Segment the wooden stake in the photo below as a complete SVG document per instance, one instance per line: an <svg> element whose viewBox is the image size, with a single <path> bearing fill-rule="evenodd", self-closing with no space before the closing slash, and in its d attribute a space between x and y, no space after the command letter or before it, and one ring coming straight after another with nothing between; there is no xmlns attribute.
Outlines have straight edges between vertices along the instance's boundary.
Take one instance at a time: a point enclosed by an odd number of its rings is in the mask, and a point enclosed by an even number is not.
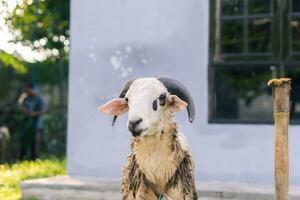
<svg viewBox="0 0 300 200"><path fill-rule="evenodd" d="M275 130L275 195L274 200L289 200L289 166L288 143L288 132L290 109L290 97L291 83L291 79L287 78L283 78L281 79L272 79L267 84L273 88L273 100L274 108Z"/></svg>

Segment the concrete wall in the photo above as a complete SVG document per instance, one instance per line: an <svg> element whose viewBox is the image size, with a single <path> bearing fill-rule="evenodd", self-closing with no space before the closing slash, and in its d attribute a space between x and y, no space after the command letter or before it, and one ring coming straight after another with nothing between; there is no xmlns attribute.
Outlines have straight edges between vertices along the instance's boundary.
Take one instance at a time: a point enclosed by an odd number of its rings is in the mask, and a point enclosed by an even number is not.
<svg viewBox="0 0 300 200"><path fill-rule="evenodd" d="M197 110L196 121L192 124L188 123L186 113L178 114L177 119L182 125L182 130L186 135L191 146L196 162L196 174L198 180L211 180L272 183L273 179L273 145L273 127L269 125L219 125L207 123L208 109L208 74L209 0L153 0L149 1L133 0L111 0L107 1L95 0L71 0L71 42L70 81L68 135L68 175L75 175L108 178L119 178L121 174L121 167L124 163L129 150L129 142L130 136L126 127L126 116L120 117L115 126L111 127L111 118L98 113L97 107L117 95L124 81L132 77L142 76L165 75L173 76L183 82L190 90L194 98ZM300 184L300 126L292 126L290 132L290 158L292 183Z"/></svg>

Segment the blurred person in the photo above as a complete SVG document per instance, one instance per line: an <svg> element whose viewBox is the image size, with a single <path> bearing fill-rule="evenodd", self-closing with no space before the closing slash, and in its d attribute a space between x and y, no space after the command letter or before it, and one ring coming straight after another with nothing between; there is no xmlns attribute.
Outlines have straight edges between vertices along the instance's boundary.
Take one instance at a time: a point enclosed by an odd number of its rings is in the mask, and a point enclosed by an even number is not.
<svg viewBox="0 0 300 200"><path fill-rule="evenodd" d="M43 115L46 111L46 104L44 100L40 94L36 91L31 83L25 85L24 91L19 98L18 102L20 106L21 111L23 111L27 117L26 120L26 127L24 127L24 132L21 138L21 149L20 160L26 155L29 149L30 154L30 158L34 160L39 157L40 151L40 142L41 134L43 127Z"/></svg>

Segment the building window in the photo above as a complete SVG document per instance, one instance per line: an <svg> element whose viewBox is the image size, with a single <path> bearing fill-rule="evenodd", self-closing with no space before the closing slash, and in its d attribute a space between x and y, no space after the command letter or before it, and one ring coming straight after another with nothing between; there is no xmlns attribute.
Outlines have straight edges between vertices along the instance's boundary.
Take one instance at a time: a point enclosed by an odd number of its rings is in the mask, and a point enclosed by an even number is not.
<svg viewBox="0 0 300 200"><path fill-rule="evenodd" d="M284 76L293 78L292 85L293 89L292 93L291 118L292 123L300 122L300 30L300 0L212 0L210 7L210 47L209 70L209 121L213 123L272 123L272 98L270 89L267 86L267 81L273 77L279 77Z"/></svg>

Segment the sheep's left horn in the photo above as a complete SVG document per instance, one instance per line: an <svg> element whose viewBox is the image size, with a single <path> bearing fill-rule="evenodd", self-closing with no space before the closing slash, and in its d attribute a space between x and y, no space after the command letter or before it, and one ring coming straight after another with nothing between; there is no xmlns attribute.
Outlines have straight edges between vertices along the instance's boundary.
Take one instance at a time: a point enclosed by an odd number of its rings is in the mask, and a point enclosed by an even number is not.
<svg viewBox="0 0 300 200"><path fill-rule="evenodd" d="M126 94L132 83L135 79L130 79L132 80L128 80L124 85L120 93L119 98L124 98ZM118 116L117 115L113 117L112 126L113 126Z"/></svg>
<svg viewBox="0 0 300 200"><path fill-rule="evenodd" d="M177 80L172 78L166 77L157 77L158 80L163 83L163 85L167 88L170 93L176 95L183 100L188 104L187 109L189 120L192 123L195 117L195 108L193 100L189 92L183 84Z"/></svg>

